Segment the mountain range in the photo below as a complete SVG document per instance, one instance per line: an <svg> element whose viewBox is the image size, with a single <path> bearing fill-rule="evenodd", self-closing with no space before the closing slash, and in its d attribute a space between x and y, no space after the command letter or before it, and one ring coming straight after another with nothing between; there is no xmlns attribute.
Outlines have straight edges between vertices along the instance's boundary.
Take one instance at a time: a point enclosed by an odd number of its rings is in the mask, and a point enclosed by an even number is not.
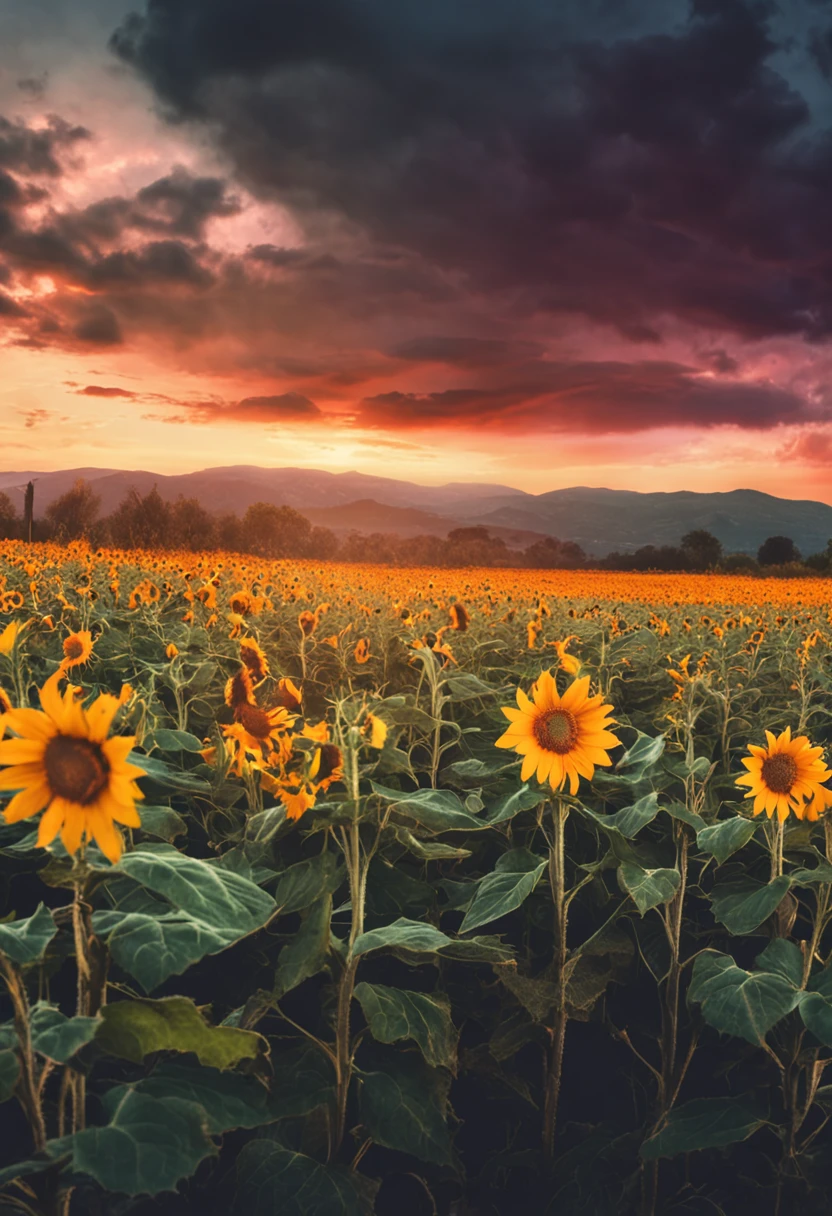
<svg viewBox="0 0 832 1216"><path fill-rule="evenodd" d="M718 537L728 552L754 552L769 535L791 536L803 554L824 550L832 532L832 506L815 501L783 499L754 490L740 489L722 493L673 492L662 493L577 487L534 494L499 484L457 482L435 487L354 472L334 473L311 469L244 466L213 468L186 474L166 475L140 470L84 468L52 472L0 471L0 486L21 510L26 481L35 481L35 516L82 477L92 485L101 502L101 514L111 513L132 486L144 495L155 486L165 500L194 496L210 511L243 513L256 500L289 505L342 536L352 531L394 533L405 538L427 533L442 536L459 526L483 525L513 548L522 548L545 535L575 541L593 556L616 550L628 552L647 544L675 546L686 532L703 527Z"/></svg>

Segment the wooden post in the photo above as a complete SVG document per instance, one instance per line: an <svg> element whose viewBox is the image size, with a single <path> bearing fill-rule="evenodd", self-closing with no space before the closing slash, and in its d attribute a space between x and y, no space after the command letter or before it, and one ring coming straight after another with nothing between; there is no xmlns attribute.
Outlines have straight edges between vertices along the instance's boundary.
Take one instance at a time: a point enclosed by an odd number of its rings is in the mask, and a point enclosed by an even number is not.
<svg viewBox="0 0 832 1216"><path fill-rule="evenodd" d="M24 503L24 535L26 540L31 544L33 533L33 511L34 489L34 482L28 481L26 489Z"/></svg>

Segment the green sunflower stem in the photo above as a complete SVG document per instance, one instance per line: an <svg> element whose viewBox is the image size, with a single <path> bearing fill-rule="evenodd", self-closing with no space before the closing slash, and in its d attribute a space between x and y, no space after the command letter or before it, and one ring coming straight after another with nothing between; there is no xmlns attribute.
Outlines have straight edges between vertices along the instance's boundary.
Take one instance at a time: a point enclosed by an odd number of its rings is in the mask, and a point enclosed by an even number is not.
<svg viewBox="0 0 832 1216"><path fill-rule="evenodd" d="M549 850L548 874L554 909L554 955L555 1007L552 1025L550 1029L546 1065L544 1108L543 1144L545 1156L550 1162L554 1156L558 1106L561 1086L564 1045L568 1016L566 1000L567 925L568 913L565 885L565 826L570 808L559 799L552 805L553 833Z"/></svg>
<svg viewBox="0 0 832 1216"><path fill-rule="evenodd" d="M771 882L781 876L783 871L783 848L784 824L778 816L776 824L772 824L770 834L771 872L770 876Z"/></svg>
<svg viewBox="0 0 832 1216"><path fill-rule="evenodd" d="M20 971L7 957L0 953L0 970L5 981L13 1012L13 1022L20 1054L20 1077L17 1088L17 1096L30 1127L36 1152L41 1151L46 1144L47 1136L39 1089L36 1060L31 1038L29 1006L26 990Z"/></svg>

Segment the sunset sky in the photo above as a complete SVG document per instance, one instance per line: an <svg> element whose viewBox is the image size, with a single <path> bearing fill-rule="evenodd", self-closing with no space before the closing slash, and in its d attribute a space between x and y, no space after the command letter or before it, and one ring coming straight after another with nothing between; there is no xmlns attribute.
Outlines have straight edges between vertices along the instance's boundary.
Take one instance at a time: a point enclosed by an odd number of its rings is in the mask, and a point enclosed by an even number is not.
<svg viewBox="0 0 832 1216"><path fill-rule="evenodd" d="M650 490L756 488L786 497L832 500L832 0L510 0L143 0L133 11L121 0L18 0L0 8L0 468L27 470L96 466L176 472L237 463L355 470L422 481L480 480L536 491L580 484Z"/></svg>

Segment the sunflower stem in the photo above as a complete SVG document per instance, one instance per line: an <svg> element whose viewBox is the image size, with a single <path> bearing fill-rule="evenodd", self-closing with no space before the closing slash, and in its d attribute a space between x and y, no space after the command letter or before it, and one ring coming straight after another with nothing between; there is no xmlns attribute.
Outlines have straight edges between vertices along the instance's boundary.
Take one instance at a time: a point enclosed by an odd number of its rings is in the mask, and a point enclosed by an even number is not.
<svg viewBox="0 0 832 1216"><path fill-rule="evenodd" d="M784 825L778 814L776 825L772 823L769 838L770 842L771 864L770 880L773 881L782 875L783 867L783 847Z"/></svg>
<svg viewBox="0 0 832 1216"><path fill-rule="evenodd" d="M41 1151L44 1147L47 1137L38 1084L36 1059L32 1042L28 999L22 976L10 959L0 953L0 966L13 1009L13 1021L20 1053L20 1078L16 1090L19 1101L31 1129L35 1151Z"/></svg>
<svg viewBox="0 0 832 1216"><path fill-rule="evenodd" d="M545 1082L543 1144L545 1157L551 1162L554 1156L554 1150L565 1038L568 1016L566 1001L566 974L568 903L565 890L565 826L569 811L568 806L559 798L552 805L553 835L550 843L548 870L550 887L554 906L554 954L555 1008L552 1026L549 1032Z"/></svg>

